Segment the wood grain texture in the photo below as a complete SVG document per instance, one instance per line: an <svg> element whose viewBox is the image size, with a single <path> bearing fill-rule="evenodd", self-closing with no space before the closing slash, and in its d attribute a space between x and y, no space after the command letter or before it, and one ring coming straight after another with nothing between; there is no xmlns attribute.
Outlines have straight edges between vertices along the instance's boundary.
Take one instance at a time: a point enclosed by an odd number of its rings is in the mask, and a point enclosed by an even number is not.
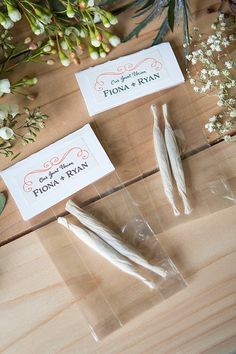
<svg viewBox="0 0 236 354"><path fill-rule="evenodd" d="M73 200L86 208L117 231L130 230L144 219L151 226L163 247L186 279L188 286L163 302L159 293L154 296L141 287L137 281L118 271L66 232L55 220L57 216L64 213L65 200L27 222L23 222L11 196L9 194L7 206L0 218L0 242L11 242L0 248L0 352L6 354L53 354L57 353L72 354L94 353L103 354L144 354L223 354L234 353L236 346L236 243L235 239L236 148L234 144L220 143L211 147L208 142L212 143L205 134L204 125L209 115L214 114L216 109L215 100L205 96L193 95L189 83L132 102L92 118L88 116L80 91L73 76L74 72L94 64L86 58L79 68L72 66L66 70L58 66L23 66L21 73L38 74L40 94L38 101L44 111L50 115L46 131L41 134L37 142L24 150L21 159L44 147L89 122L93 128L116 167L117 174L112 174L74 195ZM170 103L171 124L182 133L182 147L185 158L183 163L193 212L190 216L174 217L164 195L160 177L154 157L152 143L152 118L148 108L154 103ZM140 37L115 49L110 56L110 60L149 46L154 36L157 24L153 23L141 33ZM207 32L210 23L216 14L206 12L209 6L217 7L217 2L210 0L202 2L193 0L191 4L193 22ZM107 320L100 328L104 331L118 329L117 321L111 320L113 313L117 315L123 326L98 344L93 339L88 323L99 326L101 317ZM184 68L180 30L168 36L182 68ZM116 28L123 35L129 32L136 20L127 21L129 14L120 15L120 25ZM7 167L12 162L1 159L0 169ZM22 39L29 33L26 27L19 35ZM0 190L7 190L0 180ZM19 73L14 71L12 78L17 78ZM180 210L182 205L176 194ZM149 246L154 256L156 250ZM26 104L20 98L19 103Z"/></svg>
<svg viewBox="0 0 236 354"><path fill-rule="evenodd" d="M47 129L40 133L38 140L23 150L18 160L28 156L90 122L116 168L119 178L111 178L102 180L97 191L97 186L89 186L79 193L80 201L88 204L97 197L113 191L120 188L122 184L130 183L150 174L156 169L156 165L152 143L152 117L150 113L150 105L155 102L159 104L168 103L170 107L171 124L181 133L184 154L193 154L199 150L207 147L208 142L204 125L209 116L215 113L216 108L215 99L194 94L188 82L178 87L163 91L137 100L108 111L91 118L88 114L82 96L75 79L74 72L81 70L95 64L84 55L84 59L79 67L72 66L65 68L55 65L55 67L31 64L22 66L20 71L16 70L10 75L13 80L24 74L32 75L36 74L39 78L38 88L33 88L33 91L39 91L37 102L50 117L47 123ZM50 221L54 216L48 211L28 222L24 223L12 199L8 195L9 199L4 216L0 216L0 241L9 240L28 231L44 222ZM133 39L130 43L125 43L113 50L107 59L111 59L134 52L149 46L155 34L156 28L160 22L154 22L143 31L138 39ZM191 26L197 24L207 32L209 28L209 22L213 20L216 14L206 12L209 6L216 5L213 0L202 2L192 1L191 6L193 17L193 22ZM176 32L169 34L166 40L170 40L181 67L184 71L183 52L181 34L181 27ZM117 31L124 36L129 32L136 20L127 21L131 13L121 14ZM0 162L0 169L4 169L14 163L1 157ZM20 95L17 102L22 105L27 104ZM24 25L24 30L20 32L20 38L25 36L27 32ZM0 190L6 190L4 183L0 179ZM3 101L12 101L16 98L6 96ZM54 207L57 213L61 213L63 209L58 206ZM95 63L103 62L103 59Z"/></svg>
<svg viewBox="0 0 236 354"><path fill-rule="evenodd" d="M82 245L78 246L81 253L75 256L71 247L69 237L62 234L57 223L53 223L43 228L0 248L0 262L2 290L0 299L1 345L1 352L7 354L31 354L33 350L44 354L65 353L158 353L184 353L188 354L213 353L231 353L235 348L236 342L235 317L236 305L235 292L236 288L235 271L236 267L235 216L236 207L229 207L188 223L180 225L158 234L159 239L187 280L188 287L129 322L122 328L118 330L101 342L96 343L92 337L87 322L81 312L81 303L86 311L96 314L104 305L100 302L96 303L97 286L103 290L108 302L118 306L127 300L119 290L122 284L123 273L114 278L115 270ZM87 282L88 278L83 276L89 270L99 282L94 285ZM98 260L103 267L96 267ZM81 254L86 263L81 263ZM84 274L84 264L87 269Z"/></svg>
<svg viewBox="0 0 236 354"><path fill-rule="evenodd" d="M186 176L187 185L194 210L190 217L182 216L178 218L173 218L172 212L169 206L163 190L160 174L154 170L150 175L136 183L131 183L128 187L126 191L123 191L124 184L120 177L115 173L108 176L75 194L71 197L80 205L89 205L88 200L91 202L103 198L112 191L110 198L109 195L105 198L106 202L113 198L117 201L117 206L119 206L119 200L120 196L124 195L126 199L131 198L138 206L146 205L145 212L145 216L152 227L156 230L162 230L171 227L177 223L181 223L193 218L198 218L207 213L225 207L229 206L233 203L231 193L236 191L236 145L222 142L184 160L184 168ZM64 214L65 201L61 202L39 215L33 218L27 222L23 221L12 197L8 194L8 202L7 206L0 217L0 228L1 242L10 240L24 232L37 228L44 223L52 221L56 216ZM133 159L130 163L130 169L138 168L138 160L133 149ZM115 192L113 185L120 186L121 191ZM181 202L176 192L177 202L182 210ZM152 149L152 142L150 142L150 149ZM146 161L144 152L143 161Z"/></svg>

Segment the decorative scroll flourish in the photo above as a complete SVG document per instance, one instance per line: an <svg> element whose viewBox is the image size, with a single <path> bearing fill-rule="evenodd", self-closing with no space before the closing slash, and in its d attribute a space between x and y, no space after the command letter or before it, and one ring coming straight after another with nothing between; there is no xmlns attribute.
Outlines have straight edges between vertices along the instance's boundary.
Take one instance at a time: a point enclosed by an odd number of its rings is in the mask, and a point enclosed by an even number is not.
<svg viewBox="0 0 236 354"><path fill-rule="evenodd" d="M156 59L151 57L147 57L136 64L128 63L125 64L121 66L117 67L116 71L112 72L105 72L100 74L97 78L95 84L95 90L100 91L103 89L104 82L101 78L105 76L114 76L112 75L118 76L124 74L125 72L129 72L134 70L136 69L142 64L147 61L150 61L150 67L156 69L154 70L160 71L162 67L162 63Z"/></svg>
<svg viewBox="0 0 236 354"><path fill-rule="evenodd" d="M35 174L41 173L49 171L52 167L58 165L63 162L63 161L72 151L77 150L78 150L76 154L78 158L82 158L84 160L88 158L89 157L89 153L87 150L79 148L80 147L73 147L64 153L64 155L60 158L57 156L52 157L50 160L45 162L42 169L34 170L26 174L24 178L23 190L26 192L28 192L32 191L32 186L33 182L31 180L27 179L30 175Z"/></svg>

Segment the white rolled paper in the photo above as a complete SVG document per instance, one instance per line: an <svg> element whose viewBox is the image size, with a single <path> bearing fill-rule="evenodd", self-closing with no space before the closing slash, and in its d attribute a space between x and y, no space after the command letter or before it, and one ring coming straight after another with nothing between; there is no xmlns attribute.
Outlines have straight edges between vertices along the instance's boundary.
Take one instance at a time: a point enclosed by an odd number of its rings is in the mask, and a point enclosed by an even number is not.
<svg viewBox="0 0 236 354"><path fill-rule="evenodd" d="M162 180L163 188L168 200L172 207L173 211L177 217L180 213L175 203L173 191L172 177L169 162L167 151L163 135L158 125L158 118L156 105L151 105L151 110L154 118L153 133L153 140L155 153L160 172Z"/></svg>
<svg viewBox="0 0 236 354"><path fill-rule="evenodd" d="M129 245L124 243L120 236L118 235L94 217L90 215L80 208L73 202L69 200L66 205L65 209L73 215L86 227L94 232L102 239L106 242L112 247L124 256L128 258L135 263L142 266L147 269L157 274L162 277L166 277L167 273L164 269L158 266L151 265L136 249Z"/></svg>
<svg viewBox="0 0 236 354"><path fill-rule="evenodd" d="M66 218L58 217L58 222L68 229L72 231L78 238L88 246L107 260L115 266L124 272L129 274L137 278L147 285L151 289L155 288L155 283L151 280L147 279L146 277L141 274L140 270L137 265L130 262L129 260L114 249L93 232L84 228L82 228L69 222Z"/></svg>
<svg viewBox="0 0 236 354"><path fill-rule="evenodd" d="M167 106L165 103L162 107L163 114L165 122L165 138L166 146L171 166L173 175L175 179L178 190L179 193L182 199L184 206L184 210L185 214L190 214L192 210L190 206L189 201L187 196L185 180L184 172L182 164L181 157L177 142L175 136L174 132L171 127L168 120L168 115Z"/></svg>

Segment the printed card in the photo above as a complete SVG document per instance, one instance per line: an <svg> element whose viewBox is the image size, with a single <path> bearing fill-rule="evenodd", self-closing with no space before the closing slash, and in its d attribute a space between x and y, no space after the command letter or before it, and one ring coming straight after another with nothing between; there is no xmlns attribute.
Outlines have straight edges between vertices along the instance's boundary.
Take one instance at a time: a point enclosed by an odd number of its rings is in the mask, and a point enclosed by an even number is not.
<svg viewBox="0 0 236 354"><path fill-rule="evenodd" d="M2 177L13 197L21 213L24 220L27 220L52 206L67 197L99 179L104 176L114 171L114 167L105 152L89 124L79 130L58 141L9 168L1 172Z"/></svg>
<svg viewBox="0 0 236 354"><path fill-rule="evenodd" d="M169 43L163 43L130 55L122 57L118 59L104 63L80 72L76 73L76 77L88 109L89 115L91 116L117 106L146 95L180 84L184 82L184 78L171 47Z"/></svg>

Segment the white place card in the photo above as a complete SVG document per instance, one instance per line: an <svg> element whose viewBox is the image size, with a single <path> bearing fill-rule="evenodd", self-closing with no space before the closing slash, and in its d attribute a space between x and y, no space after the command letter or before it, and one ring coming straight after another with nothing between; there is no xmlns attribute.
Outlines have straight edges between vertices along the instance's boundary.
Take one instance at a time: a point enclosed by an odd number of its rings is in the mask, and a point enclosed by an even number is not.
<svg viewBox="0 0 236 354"><path fill-rule="evenodd" d="M13 197L21 213L24 220L27 220L52 206L67 197L99 179L104 176L114 171L114 167L105 152L89 124L82 128L25 159L11 167L1 172L2 177Z"/></svg>
<svg viewBox="0 0 236 354"><path fill-rule="evenodd" d="M169 43L163 43L127 56L121 57L118 59L104 63L77 73L76 77L88 109L89 115L91 116L117 106L138 98L179 84L184 82L184 78L181 71L172 49Z"/></svg>

